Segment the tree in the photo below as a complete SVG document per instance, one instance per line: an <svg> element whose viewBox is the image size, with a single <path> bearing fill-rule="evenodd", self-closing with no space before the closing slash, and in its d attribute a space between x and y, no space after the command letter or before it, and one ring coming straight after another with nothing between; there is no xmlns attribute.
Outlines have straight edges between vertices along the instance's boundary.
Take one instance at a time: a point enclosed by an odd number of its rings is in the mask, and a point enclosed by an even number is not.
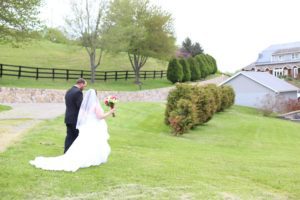
<svg viewBox="0 0 300 200"><path fill-rule="evenodd" d="M173 83L180 82L182 81L184 75L183 74L183 70L181 65L178 61L177 59L173 58L174 59L170 60L167 71L167 79Z"/></svg>
<svg viewBox="0 0 300 200"><path fill-rule="evenodd" d="M200 54L203 54L204 51L201 46L198 42L194 43L193 44L190 38L186 38L182 43L182 50L188 53L194 57Z"/></svg>
<svg viewBox="0 0 300 200"><path fill-rule="evenodd" d="M189 62L191 73L191 81L195 81L200 80L201 76L201 73L198 62L194 59L196 58L190 57L187 61Z"/></svg>
<svg viewBox="0 0 300 200"><path fill-rule="evenodd" d="M192 56L193 46L191 39L187 37L182 43L182 49L187 52L191 54Z"/></svg>
<svg viewBox="0 0 300 200"><path fill-rule="evenodd" d="M179 62L182 66L183 72L183 76L182 81L185 82L190 81L191 79L191 73L190 66L187 60L183 58L182 57L179 61Z"/></svg>
<svg viewBox="0 0 300 200"><path fill-rule="evenodd" d="M212 74L214 74L218 71L217 64L215 58L208 54L206 54L206 55L212 64L212 69L213 67Z"/></svg>
<svg viewBox="0 0 300 200"><path fill-rule="evenodd" d="M68 44L70 41L69 40L62 31L56 28L47 28L45 31L44 38L50 41L55 43L59 43Z"/></svg>
<svg viewBox="0 0 300 200"><path fill-rule="evenodd" d="M196 42L193 46L192 51L193 52L191 52L193 57L194 57L200 54L203 54L204 51L198 42Z"/></svg>
<svg viewBox="0 0 300 200"><path fill-rule="evenodd" d="M41 3L41 0L0 0L0 6L1 10L0 15L0 40L7 40L12 41L14 40L18 42L30 36L31 31L35 30L39 23L37 16L39 12L38 9Z"/></svg>
<svg viewBox="0 0 300 200"><path fill-rule="evenodd" d="M76 1L72 1L71 8L72 15L67 18L66 21L69 27L68 31L71 36L76 39L79 39L80 43L86 50L89 56L90 61L91 75L91 82L94 83L96 76L96 69L100 66L103 53L104 49L101 37L103 33L104 19L106 13L107 3L105 0L78 0Z"/></svg>
<svg viewBox="0 0 300 200"><path fill-rule="evenodd" d="M199 68L201 72L201 78L206 78L209 74L208 64L206 58L204 54L200 54L202 55L197 55L195 58L197 61Z"/></svg>
<svg viewBox="0 0 300 200"><path fill-rule="evenodd" d="M107 32L104 37L105 44L108 49L113 52L127 52L132 67L135 73L135 83L140 85L139 74L141 69L146 63L148 58L151 57L161 59L168 59L175 53L175 41L172 22L171 15L162 10L158 7L151 5L149 0L116 0L111 2L109 13L107 19Z"/></svg>

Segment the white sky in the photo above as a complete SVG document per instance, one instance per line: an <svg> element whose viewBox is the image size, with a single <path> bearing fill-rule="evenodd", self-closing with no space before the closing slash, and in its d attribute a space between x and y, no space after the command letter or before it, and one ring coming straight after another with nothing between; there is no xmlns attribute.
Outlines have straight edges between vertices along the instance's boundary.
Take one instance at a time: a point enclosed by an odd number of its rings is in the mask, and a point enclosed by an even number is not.
<svg viewBox="0 0 300 200"><path fill-rule="evenodd" d="M218 67L224 72L233 72L253 62L257 59L258 53L272 44L300 41L300 18L299 14L300 0L152 0L155 4L159 5L173 15L174 20L174 24L178 45L188 36L194 41L199 42L204 49L206 53L210 54L216 58L218 63ZM49 26L64 26L64 16L68 15L68 4L69 0L45 0L45 5L42 11L41 16Z"/></svg>

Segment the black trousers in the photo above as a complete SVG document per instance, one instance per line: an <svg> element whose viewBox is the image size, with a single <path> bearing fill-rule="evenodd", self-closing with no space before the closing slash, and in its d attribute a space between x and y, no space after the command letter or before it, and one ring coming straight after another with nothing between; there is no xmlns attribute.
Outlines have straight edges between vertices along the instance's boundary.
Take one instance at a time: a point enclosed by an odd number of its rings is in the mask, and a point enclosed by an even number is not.
<svg viewBox="0 0 300 200"><path fill-rule="evenodd" d="M65 143L64 152L65 154L69 148L78 136L79 132L79 131L80 130L76 129L76 124L66 124L67 128L67 134L65 139Z"/></svg>

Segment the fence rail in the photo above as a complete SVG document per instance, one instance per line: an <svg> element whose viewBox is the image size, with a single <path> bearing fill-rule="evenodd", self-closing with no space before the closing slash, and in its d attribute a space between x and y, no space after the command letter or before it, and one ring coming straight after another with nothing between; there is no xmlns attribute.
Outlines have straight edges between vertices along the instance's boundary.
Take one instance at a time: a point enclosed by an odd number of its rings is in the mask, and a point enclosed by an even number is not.
<svg viewBox="0 0 300 200"><path fill-rule="evenodd" d="M24 77L29 78L33 78L37 80L40 79L62 79L69 80L76 79L80 78L91 79L91 71L87 70L75 70L69 69L47 68L43 68L23 66L19 66L7 64L0 64L0 78L4 76L12 76L20 78ZM107 81L108 80L127 80L135 78L135 71L123 70L121 71L96 71L95 80ZM152 70L144 70L139 72L140 79L155 79L162 78L166 77L166 71L162 70L158 71L156 70L150 71Z"/></svg>

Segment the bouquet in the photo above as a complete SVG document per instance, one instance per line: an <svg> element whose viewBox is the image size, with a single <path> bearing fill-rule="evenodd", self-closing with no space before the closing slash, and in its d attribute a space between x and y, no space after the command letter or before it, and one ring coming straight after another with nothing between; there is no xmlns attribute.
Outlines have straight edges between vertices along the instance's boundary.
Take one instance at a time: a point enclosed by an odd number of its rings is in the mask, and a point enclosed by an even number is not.
<svg viewBox="0 0 300 200"><path fill-rule="evenodd" d="M104 101L105 105L111 108L112 109L113 109L115 105L118 101L116 97L117 96L109 96L107 97L106 97ZM112 113L112 116L115 117L115 113Z"/></svg>

